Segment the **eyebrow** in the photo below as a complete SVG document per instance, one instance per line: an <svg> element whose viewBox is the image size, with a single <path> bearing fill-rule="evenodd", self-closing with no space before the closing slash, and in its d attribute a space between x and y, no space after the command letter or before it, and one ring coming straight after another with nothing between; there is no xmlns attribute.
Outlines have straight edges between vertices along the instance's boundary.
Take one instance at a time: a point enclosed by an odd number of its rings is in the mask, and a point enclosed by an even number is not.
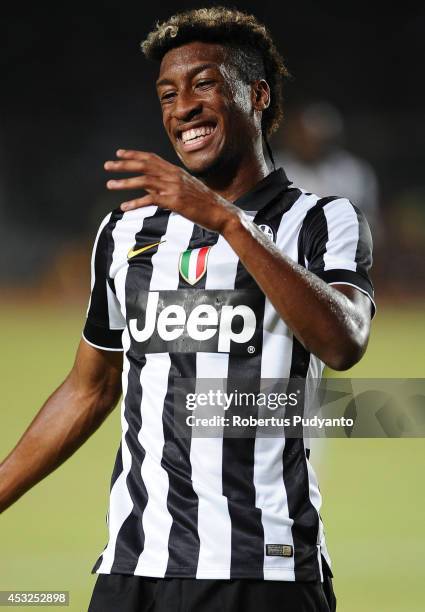
<svg viewBox="0 0 425 612"><path fill-rule="evenodd" d="M217 68L217 63L203 63L205 64L198 65L191 69L188 73L189 78L193 78L197 74L207 69L212 68ZM174 81L168 78L164 78L156 81L156 88L164 85L173 85Z"/></svg>

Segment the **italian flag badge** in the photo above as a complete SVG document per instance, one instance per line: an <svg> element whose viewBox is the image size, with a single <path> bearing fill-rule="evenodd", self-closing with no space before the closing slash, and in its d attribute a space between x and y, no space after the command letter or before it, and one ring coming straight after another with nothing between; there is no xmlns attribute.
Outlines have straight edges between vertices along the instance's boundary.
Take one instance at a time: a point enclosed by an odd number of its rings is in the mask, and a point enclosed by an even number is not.
<svg viewBox="0 0 425 612"><path fill-rule="evenodd" d="M184 280L191 285L195 285L204 275L206 271L208 255L211 247L202 247L197 249L187 250L181 253L179 261L179 271Z"/></svg>

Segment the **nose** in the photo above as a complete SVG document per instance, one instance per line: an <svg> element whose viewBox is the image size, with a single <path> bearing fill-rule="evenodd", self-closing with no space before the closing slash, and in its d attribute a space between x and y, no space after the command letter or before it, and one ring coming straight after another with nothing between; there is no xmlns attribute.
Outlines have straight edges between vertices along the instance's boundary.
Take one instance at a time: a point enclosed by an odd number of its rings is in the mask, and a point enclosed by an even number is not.
<svg viewBox="0 0 425 612"><path fill-rule="evenodd" d="M181 91L177 97L174 105L173 112L174 117L180 121L184 121L184 122L192 120L195 117L202 112L202 104L200 100L195 98L188 92Z"/></svg>

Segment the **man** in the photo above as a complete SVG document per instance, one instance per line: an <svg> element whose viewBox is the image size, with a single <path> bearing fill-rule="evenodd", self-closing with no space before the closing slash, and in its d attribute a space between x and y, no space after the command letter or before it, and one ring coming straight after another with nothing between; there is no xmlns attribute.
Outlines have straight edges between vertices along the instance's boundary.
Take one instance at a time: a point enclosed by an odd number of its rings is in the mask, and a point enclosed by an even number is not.
<svg viewBox="0 0 425 612"><path fill-rule="evenodd" d="M280 82L287 72L265 28L251 16L229 9L211 8L176 15L153 31L142 46L146 56L161 61L157 86L165 129L186 171L148 152L117 150L117 160L105 163L107 171L133 173L133 178L108 181L108 188L144 190L105 218L99 230L93 251L91 300L83 336L72 371L61 387L52 395L1 468L0 507L4 509L69 456L93 433L118 400L122 367L122 438L112 478L109 514L109 541L92 571L99 573L89 610L93 611L327 610L336 608L320 512L321 496L301 438L174 437L174 382L179 379L244 378L256 383L262 378L293 378L320 377L324 364L343 371L358 361L366 349L373 306L373 289L367 273L371 263L371 237L362 215L346 198L320 198L291 186L282 169L269 173L263 154L263 140L277 127L281 114Z"/></svg>

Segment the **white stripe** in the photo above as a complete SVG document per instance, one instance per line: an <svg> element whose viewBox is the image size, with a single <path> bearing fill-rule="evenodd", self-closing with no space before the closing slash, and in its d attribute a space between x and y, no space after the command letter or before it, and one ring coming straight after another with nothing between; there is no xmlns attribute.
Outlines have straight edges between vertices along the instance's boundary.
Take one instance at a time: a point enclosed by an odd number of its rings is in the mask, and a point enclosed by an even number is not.
<svg viewBox="0 0 425 612"><path fill-rule="evenodd" d="M140 409L142 421L142 426L137 437L145 452L145 456L141 466L141 478L146 488L148 500L142 519L143 531L145 535L144 548L139 557L134 573L138 575L152 576L165 575L168 562L168 541L172 523L172 517L168 510L167 501L169 486L168 474L161 465L162 454L164 445L164 437L162 417L162 409L168 386L168 378L171 360L168 353L146 354L146 363L141 372L140 381L143 391Z"/></svg>
<svg viewBox="0 0 425 612"><path fill-rule="evenodd" d="M192 483L199 500L198 509L198 533L200 541L199 557L196 578L200 579L225 578L230 578L231 560L231 523L228 507L227 498L223 496L222 468L223 446L223 437L210 438L192 438L191 443L190 457L192 469ZM221 235L216 245L212 247L209 254L205 289L234 289L238 257ZM229 355L224 353L206 353L198 352L196 356L196 377L201 380L206 378L227 379ZM198 382L195 391L198 392Z"/></svg>
<svg viewBox="0 0 425 612"><path fill-rule="evenodd" d="M328 240L326 244L326 252L323 257L324 263L324 270L337 269L344 269L356 271L357 267L355 258L359 237L359 224L356 212L351 203L346 199L338 199L326 204L323 208L327 223L328 231Z"/></svg>
<svg viewBox="0 0 425 612"><path fill-rule="evenodd" d="M321 537L321 553L325 559L330 569L332 566L332 562L330 557L328 551L326 543L324 529L322 521L320 521L320 525L321 527L320 531Z"/></svg>
<svg viewBox="0 0 425 612"><path fill-rule="evenodd" d="M109 329L114 330L122 330L126 327L126 322L122 315L117 297L116 296L111 289L109 284L106 280L106 288L108 308L109 325Z"/></svg>
<svg viewBox="0 0 425 612"><path fill-rule="evenodd" d="M168 544L172 521L172 517L168 509L167 502L169 487L168 473L161 465L164 444L163 421L164 400L168 389L168 380L171 361L168 353L146 354L146 363L141 373L140 380L143 390L141 405L142 426L138 435L139 441L146 453L141 468L141 477L146 488L148 499L143 515L142 521L145 538L144 546L135 569L135 575L156 576L165 576L169 557ZM180 253L186 249L193 231L193 224L179 214L169 218L167 230L163 237L164 241L152 257L152 274L149 291L178 289L178 267ZM170 275L170 270L176 271Z"/></svg>

